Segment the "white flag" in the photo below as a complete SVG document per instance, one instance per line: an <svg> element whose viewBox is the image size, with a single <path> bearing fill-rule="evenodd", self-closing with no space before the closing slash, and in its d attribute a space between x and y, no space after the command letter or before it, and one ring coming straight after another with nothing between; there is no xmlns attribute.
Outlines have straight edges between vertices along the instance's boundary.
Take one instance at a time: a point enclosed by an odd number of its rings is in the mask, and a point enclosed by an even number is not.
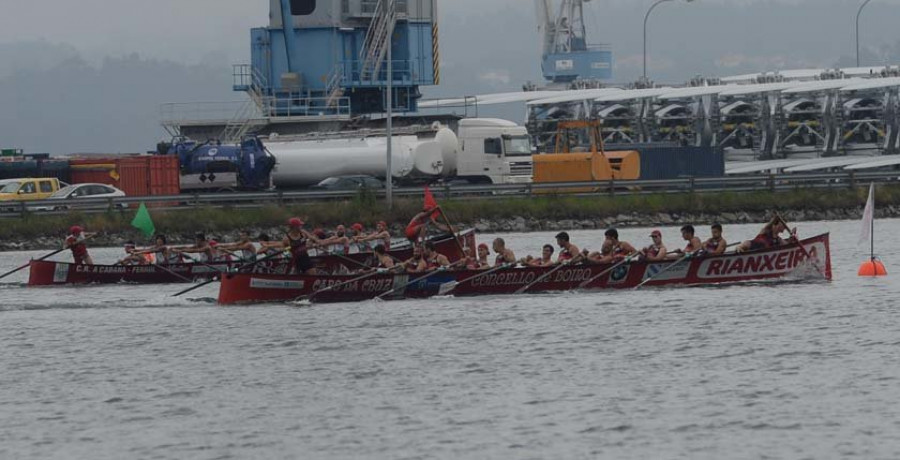
<svg viewBox="0 0 900 460"><path fill-rule="evenodd" d="M859 244L867 243L870 241L874 215L874 182L870 186L868 199L863 213L861 230Z"/></svg>

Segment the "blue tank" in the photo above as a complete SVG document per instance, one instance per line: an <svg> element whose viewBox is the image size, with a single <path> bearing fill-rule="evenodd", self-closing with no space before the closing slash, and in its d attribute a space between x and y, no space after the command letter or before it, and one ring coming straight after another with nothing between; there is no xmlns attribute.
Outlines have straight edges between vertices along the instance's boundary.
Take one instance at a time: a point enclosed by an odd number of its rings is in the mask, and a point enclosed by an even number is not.
<svg viewBox="0 0 900 460"><path fill-rule="evenodd" d="M246 137L237 145L225 145L213 140L202 143L186 139L177 139L170 144L165 143L158 145L158 154L178 155L181 171L183 190L225 190L230 189L253 190L263 190L271 188L271 174L277 160L267 151L261 140L255 137Z"/></svg>

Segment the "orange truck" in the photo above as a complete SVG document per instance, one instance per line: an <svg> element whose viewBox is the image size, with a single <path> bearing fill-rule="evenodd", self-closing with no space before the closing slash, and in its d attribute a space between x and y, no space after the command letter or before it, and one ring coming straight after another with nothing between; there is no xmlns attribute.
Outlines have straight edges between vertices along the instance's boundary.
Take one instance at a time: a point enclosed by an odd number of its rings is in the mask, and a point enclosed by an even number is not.
<svg viewBox="0 0 900 460"><path fill-rule="evenodd" d="M600 182L614 180L635 180L640 178L640 154L636 151L622 151L608 152L604 150L599 121L560 121L557 130L555 152L533 155L533 183L544 183ZM597 187L580 189L545 189L545 193L567 192L572 193L586 193L599 190ZM585 133L590 142L590 148L574 147L582 144Z"/></svg>

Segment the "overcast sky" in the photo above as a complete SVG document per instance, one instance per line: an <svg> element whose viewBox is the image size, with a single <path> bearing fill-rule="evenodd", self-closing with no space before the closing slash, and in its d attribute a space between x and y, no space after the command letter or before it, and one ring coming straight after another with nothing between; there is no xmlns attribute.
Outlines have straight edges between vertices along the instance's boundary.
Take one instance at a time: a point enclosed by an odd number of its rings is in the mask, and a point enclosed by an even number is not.
<svg viewBox="0 0 900 460"><path fill-rule="evenodd" d="M0 104L6 104L0 115L0 144L14 143L28 149L45 150L145 150L162 135L157 126L158 107L161 102L238 98L230 90L230 64L249 60L249 28L268 23L268 0L47 0L17 2L0 16ZM697 74L720 76L766 70L830 66L854 61L854 20L860 0L695 0L692 4L679 0L659 6L650 21L650 74L659 82L680 83ZM454 95L516 90L526 81L540 80L539 53L533 0L440 0L443 85L425 90L427 95ZM585 6L590 41L614 46L616 82L632 81L641 74L642 20L651 0L593 0ZM900 56L900 0L873 0L862 17L866 64L898 63ZM74 83L67 81L64 60L80 59L82 76ZM115 140L96 141L81 134L85 131L117 130ZM108 89L112 76L129 79L114 92ZM68 129L66 142L45 135ZM502 109L521 118L522 107ZM22 125L42 122L42 129L25 129ZM46 96L49 85L60 97ZM80 98L63 97L70 92L81 93ZM159 74L173 76L162 84ZM135 90L151 84L153 91ZM122 97L130 91L146 94ZM105 108L100 114L91 105Z"/></svg>

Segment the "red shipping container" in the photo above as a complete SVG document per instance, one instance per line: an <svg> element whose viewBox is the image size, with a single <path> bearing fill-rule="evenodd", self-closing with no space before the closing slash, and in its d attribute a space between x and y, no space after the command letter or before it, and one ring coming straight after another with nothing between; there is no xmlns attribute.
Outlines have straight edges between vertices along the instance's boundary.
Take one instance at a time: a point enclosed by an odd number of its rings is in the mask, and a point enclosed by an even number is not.
<svg viewBox="0 0 900 460"><path fill-rule="evenodd" d="M114 186L122 190L128 197L161 196L180 195L180 173L178 160L177 156L124 156L120 157L81 159L70 160L72 184L87 183L101 183ZM157 206L171 205L171 203L162 203Z"/></svg>
<svg viewBox="0 0 900 460"><path fill-rule="evenodd" d="M155 196L172 196L180 194L180 168L179 161L177 156L151 156L149 170L150 170L149 191L150 195Z"/></svg>

